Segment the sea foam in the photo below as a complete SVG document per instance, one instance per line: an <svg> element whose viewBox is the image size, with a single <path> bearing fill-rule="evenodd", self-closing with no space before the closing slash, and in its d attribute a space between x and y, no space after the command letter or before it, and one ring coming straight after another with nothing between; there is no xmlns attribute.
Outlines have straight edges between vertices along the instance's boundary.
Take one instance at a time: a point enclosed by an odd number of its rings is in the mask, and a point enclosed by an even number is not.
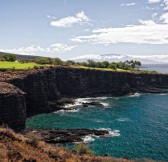
<svg viewBox="0 0 168 162"><path fill-rule="evenodd" d="M75 109L69 110L63 109L65 110L60 110L54 113L62 113L71 112L72 113L79 112L79 109Z"/></svg>
<svg viewBox="0 0 168 162"><path fill-rule="evenodd" d="M88 136L84 136L82 139L84 143L87 143L95 141L95 137L94 139L92 135L86 135Z"/></svg>
<svg viewBox="0 0 168 162"><path fill-rule="evenodd" d="M129 121L129 118L120 118L116 120L120 122Z"/></svg>
<svg viewBox="0 0 168 162"><path fill-rule="evenodd" d="M130 97L138 97L142 94L138 93L135 93L129 96Z"/></svg>
<svg viewBox="0 0 168 162"><path fill-rule="evenodd" d="M116 137L121 135L120 132L120 130L113 130L110 128L101 128L97 130L104 130L108 131L108 134L105 135L105 137Z"/></svg>

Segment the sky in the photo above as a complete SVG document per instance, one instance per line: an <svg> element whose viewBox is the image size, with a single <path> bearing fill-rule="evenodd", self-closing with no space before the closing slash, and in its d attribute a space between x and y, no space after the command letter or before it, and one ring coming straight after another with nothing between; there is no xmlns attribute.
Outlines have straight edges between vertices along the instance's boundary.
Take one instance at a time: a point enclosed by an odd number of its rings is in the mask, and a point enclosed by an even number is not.
<svg viewBox="0 0 168 162"><path fill-rule="evenodd" d="M53 57L59 57L65 60L74 58L79 56L93 54L112 54L143 55L147 56L156 55L168 55L168 0L0 0L0 51L19 54L34 55Z"/></svg>

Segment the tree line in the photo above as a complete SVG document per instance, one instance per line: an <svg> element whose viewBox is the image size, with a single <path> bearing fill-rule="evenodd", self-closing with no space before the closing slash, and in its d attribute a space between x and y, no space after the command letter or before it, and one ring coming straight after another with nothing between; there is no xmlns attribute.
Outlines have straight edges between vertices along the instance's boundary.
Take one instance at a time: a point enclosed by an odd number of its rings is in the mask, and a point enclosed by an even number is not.
<svg viewBox="0 0 168 162"><path fill-rule="evenodd" d="M30 62L34 62L41 65L54 65L71 66L81 66L93 68L109 68L115 70L119 69L128 70L133 70L141 66L141 62L136 60L129 60L122 62L110 62L106 61L98 62L95 61L90 59L85 62L76 62L72 60L70 60L64 61L59 58L41 57L39 57L34 60L18 60L19 62L24 63ZM0 61L9 61L13 62L16 61L16 55L12 54L4 54L0 59Z"/></svg>

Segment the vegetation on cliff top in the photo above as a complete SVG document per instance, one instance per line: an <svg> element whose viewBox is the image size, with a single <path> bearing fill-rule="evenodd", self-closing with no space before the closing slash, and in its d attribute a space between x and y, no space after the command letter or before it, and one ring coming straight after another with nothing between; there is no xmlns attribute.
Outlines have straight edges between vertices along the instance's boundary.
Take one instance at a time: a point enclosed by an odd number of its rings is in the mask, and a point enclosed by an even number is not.
<svg viewBox="0 0 168 162"><path fill-rule="evenodd" d="M97 62L93 60L89 60L86 62L77 62L70 60L66 61L62 61L62 60L58 58L40 57L39 57L34 60L18 60L16 59L16 55L12 54L5 54L0 57L0 68L7 69L24 69L33 68L37 68L41 65L53 65L51 66L57 65L70 66L74 67L87 68L94 68L106 70L120 70L118 69L127 70L133 70L137 67L141 66L141 63L138 61L134 60L122 62L117 62L119 63L113 62L111 63L107 61Z"/></svg>
<svg viewBox="0 0 168 162"><path fill-rule="evenodd" d="M154 71L150 71L144 70L146 71L140 71L139 68L141 66L141 62L137 61L138 60L133 60L122 62L111 62L105 61L97 62L93 60L89 60L86 62L76 62L72 60L70 60L64 61L59 58L40 57L36 57L35 59L28 60L24 59L26 58L18 60L16 56L18 55L10 54L5 54L0 57L0 69L36 69L43 68L43 66L64 66L73 68L88 69L98 70L109 71L128 72L134 72L153 73L157 73Z"/></svg>

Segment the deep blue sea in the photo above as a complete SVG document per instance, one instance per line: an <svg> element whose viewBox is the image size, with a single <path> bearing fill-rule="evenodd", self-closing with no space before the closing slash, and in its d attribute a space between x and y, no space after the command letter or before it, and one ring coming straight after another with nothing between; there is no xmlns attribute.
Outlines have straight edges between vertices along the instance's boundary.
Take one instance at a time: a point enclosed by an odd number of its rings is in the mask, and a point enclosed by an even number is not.
<svg viewBox="0 0 168 162"><path fill-rule="evenodd" d="M84 137L84 140L94 152L99 155L103 155L107 154L114 157L139 158L147 158L151 159L158 160L168 161L168 94L135 94L135 95L123 97L116 97L108 98L104 97L100 98L92 98L78 99L73 111L61 111L49 114L44 114L35 116L27 120L27 128L80 128L101 129L105 129L109 130L110 134L109 136L101 138L100 137L88 136ZM80 105L80 101L98 101L105 105L103 107L92 107L84 108Z"/></svg>

